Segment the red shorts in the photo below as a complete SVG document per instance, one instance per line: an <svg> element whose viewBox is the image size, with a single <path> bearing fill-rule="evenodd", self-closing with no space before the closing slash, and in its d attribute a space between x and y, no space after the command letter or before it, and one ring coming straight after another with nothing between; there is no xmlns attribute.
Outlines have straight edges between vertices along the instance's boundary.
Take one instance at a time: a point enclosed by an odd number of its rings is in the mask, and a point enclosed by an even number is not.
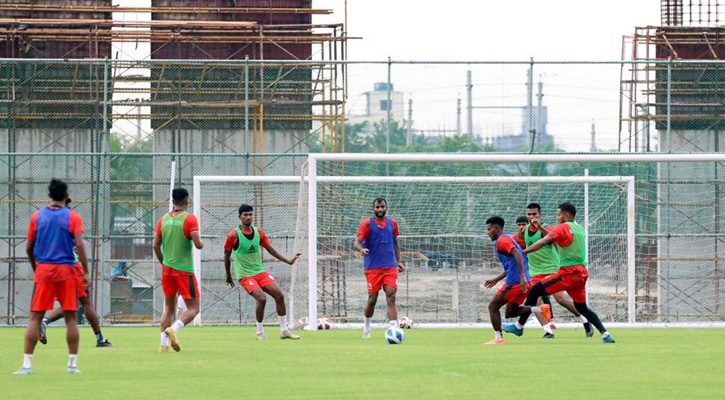
<svg viewBox="0 0 725 400"><path fill-rule="evenodd" d="M575 303L586 303L586 283L589 275L587 269L581 265L575 266L569 266L561 267L557 273L547 276L541 282L548 294L553 294L562 291L566 291Z"/></svg>
<svg viewBox="0 0 725 400"><path fill-rule="evenodd" d="M365 270L365 273L367 281L367 289L370 294L378 292L383 286L389 286L398 289L398 284L397 280L398 276L398 272L397 267L389 267L385 268L377 268Z"/></svg>
<svg viewBox="0 0 725 400"><path fill-rule="evenodd" d="M523 304L528 294L523 292L520 284L518 284L511 286L505 284L497 291L496 296L501 297L509 303L518 304Z"/></svg>
<svg viewBox="0 0 725 400"><path fill-rule="evenodd" d="M57 299L61 305L61 308L65 311L77 311L77 281L75 278L66 280L53 282L41 282L35 283L34 293L32 298L31 311L44 311L53 310L54 302Z"/></svg>
<svg viewBox="0 0 725 400"><path fill-rule="evenodd" d="M531 276L530 287L531 287L535 284L541 281L552 274L541 274L537 275Z"/></svg>
<svg viewBox="0 0 725 400"><path fill-rule="evenodd" d="M76 268L77 282L77 297L80 298L87 297L89 292L85 287L83 281L82 277L84 273L84 271L80 262L78 262L73 266Z"/></svg>
<svg viewBox="0 0 725 400"><path fill-rule="evenodd" d="M200 298L200 294L196 277L194 273L177 270L164 265L162 269L162 286L165 297L171 297L179 293L183 299L187 300Z"/></svg>
<svg viewBox="0 0 725 400"><path fill-rule="evenodd" d="M247 292L251 294L253 290L257 287L262 288L276 282L274 278L266 272L263 272L253 276L244 277L240 280L240 284Z"/></svg>

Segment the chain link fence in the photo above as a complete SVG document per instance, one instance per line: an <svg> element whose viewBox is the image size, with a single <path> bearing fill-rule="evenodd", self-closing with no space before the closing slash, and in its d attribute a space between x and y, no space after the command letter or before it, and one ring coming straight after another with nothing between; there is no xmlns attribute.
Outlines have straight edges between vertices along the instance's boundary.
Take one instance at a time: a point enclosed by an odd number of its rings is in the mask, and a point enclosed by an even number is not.
<svg viewBox="0 0 725 400"><path fill-rule="evenodd" d="M33 279L25 254L25 235L30 214L47 203L46 186L51 176L68 180L74 209L83 216L90 249L94 301L105 323L151 322L157 320L162 309L159 272L151 248L154 222L167 210L172 161L176 167L176 185L191 188L194 175L299 176L307 152L673 152L721 152L723 104L717 98L724 62L390 62L102 60L2 60L0 68L0 238L5 242L0 259L0 323L10 325L26 323ZM722 203L723 163L657 164L633 164L508 167L506 173L523 175L582 175L586 166L592 175L635 175L637 179L637 293L638 321L721 321L723 247L725 243ZM249 199L267 210L256 222L267 229L274 246L286 254L294 249L290 225L294 223L295 186L278 189L238 185L202 193L211 216L202 217L202 224L216 224L205 237L212 247L203 256L213 281L220 270L219 249L228 230L234 226L236 204ZM478 275L462 284L467 288L454 313L453 298L436 302L442 309L417 313L406 307L419 303L415 297L402 305L404 313L430 321L469 322L487 318L483 303L489 294L477 288ZM356 320L360 306L341 289L359 287L328 271L320 279L320 310L334 320ZM250 323L253 312L247 296L220 288L201 305L207 310L218 308L210 322ZM409 271L404 279L419 271L459 280L465 269L426 267ZM482 265L486 242L466 256L467 264ZM269 262L286 291L292 284L292 274ZM621 320L627 311L616 306L621 299L612 299L608 320ZM356 260L345 264L345 279L361 278ZM593 274L619 284L620 280L593 264ZM345 250L356 232L347 226L341 246ZM407 251L421 252L423 244L410 242ZM511 217L526 204L511 204ZM557 199L552 199L547 214L552 216ZM469 234L485 239L483 228ZM443 252L444 245L436 244L430 251ZM353 220L366 216L359 210L353 213Z"/></svg>

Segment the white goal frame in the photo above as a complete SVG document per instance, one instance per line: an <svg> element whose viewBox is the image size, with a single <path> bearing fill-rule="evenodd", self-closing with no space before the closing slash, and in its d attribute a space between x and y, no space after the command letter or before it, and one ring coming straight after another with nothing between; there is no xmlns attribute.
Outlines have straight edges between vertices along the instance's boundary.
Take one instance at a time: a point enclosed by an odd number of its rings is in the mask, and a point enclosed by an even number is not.
<svg viewBox="0 0 725 400"><path fill-rule="evenodd" d="M495 176L469 177L413 177L409 176L387 177L376 176L326 177L319 177L314 174L315 178L295 176L193 176L193 213L200 221L200 233L204 232L201 220L201 184L206 182L243 183L285 183L300 184L306 180L308 184L308 273L308 318L310 327L316 327L318 322L317 313L317 259L316 188L318 182L394 183L583 183L619 183L627 186L627 200L628 306L628 317L630 322L634 322L635 276L634 237L635 222L634 213L634 193L635 181L633 176L581 176L517 177ZM193 257L200 294L203 287L201 277L201 250L193 248ZM201 325L201 309L194 321L194 325ZM293 318L294 304L290 304L289 317ZM294 296L289 296L291 303ZM588 213L584 214L587 219Z"/></svg>
<svg viewBox="0 0 725 400"><path fill-rule="evenodd" d="M554 158L560 158L559 162L572 161L592 161L592 155L586 155L575 160L566 159L560 155L446 154L353 154L333 153L319 154L311 153L308 157L308 259L308 304L309 326L317 326L317 320L317 182L360 182L383 183L580 183L618 183L626 185L627 201L627 279L628 323L636 323L635 297L635 180L634 176L550 176L546 177L520 176L515 177L501 176L460 177L444 176L437 177L425 176L371 176L330 177L317 175L317 161L336 161L340 162L355 161L388 162L522 162L548 161L552 162ZM579 155L562 155L570 157Z"/></svg>
<svg viewBox="0 0 725 400"><path fill-rule="evenodd" d="M541 162L560 163L569 162L592 163L618 162L625 163L702 162L725 162L725 154L717 153L689 154L491 154L381 154L309 153L307 163L306 177L294 176L194 176L193 190L193 212L198 217L201 212L201 182L293 183L308 182L308 275L308 310L309 326L313 327L317 326L317 213L316 206L318 182L416 182L497 183L518 182L541 183L597 183L617 182L627 185L627 286L628 322L621 325L650 327L655 325L637 323L635 305L635 206L635 178L631 176L578 176L556 177L414 177L399 176L349 177L317 176L317 161L332 161L343 162L358 161L381 162L468 162L491 163L524 163ZM200 270L201 252L195 249L194 254L197 278L201 284ZM691 324L701 328L699 323ZM663 324L671 327L677 324ZM200 315L196 318L200 323Z"/></svg>

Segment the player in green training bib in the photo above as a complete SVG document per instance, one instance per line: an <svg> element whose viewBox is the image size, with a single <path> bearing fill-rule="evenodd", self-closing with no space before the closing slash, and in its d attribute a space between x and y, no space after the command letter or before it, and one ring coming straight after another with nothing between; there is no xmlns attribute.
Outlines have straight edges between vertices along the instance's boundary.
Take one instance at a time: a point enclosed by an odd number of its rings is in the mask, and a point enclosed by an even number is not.
<svg viewBox="0 0 725 400"><path fill-rule="evenodd" d="M291 258L286 258L274 249L263 231L252 225L253 217L253 207L243 203L238 210L241 224L230 231L225 244L224 261L226 276L226 281L232 288L236 279L247 293L254 297L256 304L257 340L264 340L268 339L263 329L263 320L267 293L274 298L280 321L280 338L297 340L301 337L290 332L288 326L284 296L279 286L271 275L264 270L261 249L265 249L275 258L290 265L294 264L302 255L298 252ZM231 270L232 259L234 264L235 280L232 276Z"/></svg>
<svg viewBox="0 0 725 400"><path fill-rule="evenodd" d="M546 236L527 247L524 251L527 255L540 251L546 245L555 244L559 249L560 268L557 272L546 277L531 288L524 305L529 306L535 305L539 298L545 295L565 291L570 295L573 300L576 310L595 326L601 332L603 343L615 343L614 339L607 331L596 313L587 306L586 285L589 275L586 265L586 239L583 227L574 221L576 214L576 207L568 201L560 205L557 211L557 226L550 230ZM524 331L524 326L531 312L524 312L515 324L506 324L501 327L504 331L521 336Z"/></svg>
<svg viewBox="0 0 725 400"><path fill-rule="evenodd" d="M172 191L173 210L163 216L158 220L153 243L153 247L155 254L162 265L162 286L165 298L165 307L160 321L161 331L161 344L158 352L165 353L169 351L169 344L177 353L181 349L177 336L178 332L195 318L199 311L200 303L200 293L197 279L195 275L192 254L192 245L198 249L203 249L197 218L186 211L189 205L189 192L183 188L177 188ZM180 294L187 308L172 325L171 323L177 304L177 297Z"/></svg>
<svg viewBox="0 0 725 400"><path fill-rule="evenodd" d="M559 271L560 262L557 250L553 244L547 244L540 249L527 255L531 276L532 285ZM542 224L541 219L542 215L539 203L530 203L526 208L526 212L530 223L524 233L525 248L530 246L537 241L549 234L551 227L547 224ZM563 291L552 294L556 301L576 316L579 317L584 325L586 337L591 337L593 334L593 328L586 318L580 315L573 304L565 295ZM551 321L542 326L546 332L543 338L554 338L553 330L556 329L554 321L553 307L551 313ZM541 297L542 302L551 306L551 304L548 294Z"/></svg>

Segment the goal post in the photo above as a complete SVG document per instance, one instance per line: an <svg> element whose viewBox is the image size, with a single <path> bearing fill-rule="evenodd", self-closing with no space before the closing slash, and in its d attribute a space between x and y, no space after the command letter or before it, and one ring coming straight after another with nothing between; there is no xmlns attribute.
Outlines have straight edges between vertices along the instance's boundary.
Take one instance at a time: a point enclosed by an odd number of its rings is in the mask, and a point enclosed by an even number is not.
<svg viewBox="0 0 725 400"><path fill-rule="evenodd" d="M230 323L229 313L239 313L237 321L252 322L253 301L241 291L224 288L221 263L221 249L227 232L236 222L238 204L254 192L255 214L264 213L263 230L276 229L269 238L283 255L300 249L303 254L292 275L289 268L266 256L264 268L276 269L275 275L288 298L290 323L305 315L313 329L319 316L343 325L360 322L366 294L362 261L353 246L359 222L371 216L370 207L375 197L387 197L390 202L389 215L398 221L407 272L400 275L398 298L399 315L412 317L418 326L469 326L489 320L484 306L493 292L480 284L501 270L485 231L485 218L498 214L506 219L505 233L513 233L515 216L523 215L527 202L540 202L544 211L543 222L555 225L554 214L559 203L571 200L578 208L577 218L587 229L590 304L608 321L629 326L669 326L673 323L709 326L723 318L716 308L720 293L699 270L711 268L718 274L718 242L724 239L715 226L722 217L717 204L710 206L725 173L725 154L536 154L437 154L309 154L306 169L294 176L197 176L194 180L194 212L199 218L205 249L193 255L201 273L203 323ZM376 309L376 321L385 317L385 301L380 299ZM429 229L430 221L439 221L448 230ZM557 305L557 320L571 316ZM268 309L269 323L276 316ZM224 227L212 232L213 223Z"/></svg>
<svg viewBox="0 0 725 400"><path fill-rule="evenodd" d="M320 174L319 162L335 161L342 164L344 159L351 165L356 162L366 162L370 160L383 163L430 162L460 162L460 155L421 155L313 154L308 161L308 213L309 219L308 230L308 253L309 285L308 289L310 325L315 324L315 316L320 315L318 306L323 303L316 298L321 292L317 279L320 274L319 250L323 248L318 220L324 220L331 217L320 217L318 213L324 206L320 206L319 188L330 185L351 184L390 185L401 185L408 188L414 185L421 187L428 185L469 185L479 186L488 185L492 187L505 184L524 185L552 185L559 184L578 185L583 188L585 184L608 184L621 186L622 200L626 202L626 209L621 210L622 218L627 220L621 234L627 243L621 251L626 253L626 277L626 321L635 322L635 243L634 239L635 225L635 176L436 176L356 176L352 174L333 176ZM467 162L487 162L486 157L466 155ZM351 189L351 187L336 186L330 192L338 192ZM406 226L401 221L401 238L405 241ZM518 205L521 215L526 204L524 197ZM485 225L476 233L480 237L485 237ZM397 210L390 213L394 219L400 211L399 206ZM550 212L547 220L553 223L553 216ZM514 221L509 219L508 232ZM366 213L359 217L369 216L369 205ZM396 204L390 204L391 209L396 209ZM346 234L354 237L354 231ZM560 203L568 198L559 198ZM373 201L371 197L362 201ZM408 160L407 156L416 156ZM418 192L424 193L422 189ZM458 324L447 324L453 326Z"/></svg>
<svg viewBox="0 0 725 400"><path fill-rule="evenodd" d="M610 183L633 188L634 181L633 177L621 176L517 177L495 176L462 177L408 176L387 177L375 176L318 176L315 180L302 176L194 176L193 212L200 220L200 232L208 245L210 241L217 242L217 249L224 239L222 235L229 227L236 223L234 213L227 211L227 221L221 230L209 232L208 218L217 219L209 208L218 206L218 201L207 201L203 213L202 184L215 184L231 185L241 191L247 185L286 185L289 193L296 192L298 202L293 214L286 219L295 221L293 252L301 251L301 227L306 221L308 226L307 238L313 238L315 246L310 239L306 253L296 266L292 267L290 281L280 282L288 294L288 314L291 320L303 315L298 308L306 302L306 314L309 318L309 326L315 327L317 323L319 293L317 245L318 238L315 227L317 202L310 203L309 191L314 191L317 183L324 185L337 185L350 183L368 185L372 184L425 185L437 184L496 185L516 183L539 184L554 184L561 183L581 185L585 183ZM211 280L208 274L218 275L220 267L219 262L202 262L202 251L194 249L194 255L197 277L201 290L206 291L206 287ZM229 291L219 294L218 289L207 295L217 298L224 297L233 297L233 292ZM218 313L212 312L207 320L217 323L226 320L218 317ZM629 257L628 262L628 275L633 275L633 267L634 257ZM303 217L300 212L305 202L314 206L306 209L307 215ZM241 200L236 199L228 204L227 209ZM633 230L633 221L628 221L628 230ZM219 188L208 188L206 192L217 192ZM631 195L626 201L633 203L634 199ZM206 245L204 251L215 252ZM632 212L627 214L634 219L633 206ZM211 312L203 308L200 313ZM304 298L303 288L306 288L306 298ZM348 232L348 236L354 236L354 232ZM485 232L480 232L478 236L484 236ZM634 286L630 285L629 291L633 290ZM211 259L217 258L211 253ZM364 286L359 289L364 292ZM229 196L221 195L225 199ZM308 185L302 184L309 181Z"/></svg>
<svg viewBox="0 0 725 400"><path fill-rule="evenodd" d="M451 201L457 206L466 200L468 190L460 191L461 198L438 196L438 192L400 189L417 185L436 185L425 180L442 176L454 177L449 185L461 185L453 180L471 176L552 176L581 177L588 168L592 176L622 176L633 184L622 185L616 200L599 183L588 183L590 195L574 199L567 195L570 190L558 188L547 196L559 202L571 200L579 207L591 210L592 217L588 225L588 242L595 247L589 252L590 284L594 308L600 311L601 289L595 285L611 283L615 288L609 296L615 309L603 311L605 319L633 326L671 326L675 324L714 326L725 318L719 306L725 299L722 283L721 276L724 233L721 222L725 220L725 204L722 194L725 172L725 153L673 154L502 154L498 153L458 154L430 153L400 154L326 153L309 155L308 214L311 218L308 237L310 275L324 278L325 258L333 253L327 246L330 218L339 209L352 210L337 204L351 201L349 196L339 196L334 193L350 191L365 201L371 201L374 193L395 198L390 205L392 218L400 217L401 241L409 248L417 248L421 239L410 235L411 217L404 209L409 206L408 198L423 194L433 201ZM342 179L374 175L380 190L359 190L350 184L330 190L325 178ZM615 213L620 221L635 221L619 227L627 233L616 232L616 236L631 239L612 248L612 233L601 229ZM309 289L310 297L316 293L324 299L310 303L310 316L325 315L325 284L318 282L318 290ZM483 199L472 204L476 213L504 213L508 211ZM351 212L360 220L370 216L370 204ZM414 176L418 182L392 186L395 178ZM553 223L554 204L549 204L544 216L545 222ZM454 276L463 290L466 269ZM398 305L407 292L408 286L398 289ZM453 285L453 306L461 298ZM635 204L636 197L636 207L610 206L605 204ZM526 189L519 202L531 200ZM347 234L354 237L356 228L349 226ZM422 211L429 210L426 204L416 206ZM516 207L522 214L524 205L517 202ZM608 255L625 258L615 262ZM376 317L384 313L384 307L379 307ZM516 216L510 212L505 220L509 221ZM358 259L355 274L361 274ZM479 290L479 295L488 296L487 291ZM440 241L432 234L430 242ZM436 190L455 190L437 186ZM512 232L508 223L505 232Z"/></svg>
<svg viewBox="0 0 725 400"><path fill-rule="evenodd" d="M193 214L199 219L199 230L205 243L204 250L193 249L193 258L202 301L197 324L206 323L222 324L231 323L249 323L253 318L253 303L240 287L230 288L224 280L223 251L226 234L239 224L237 209L242 202L255 206L254 226L259 226L265 231L275 249L288 256L300 251L301 223L299 208L301 196L300 176L193 176ZM299 265L306 261L300 260L292 267L286 266L271 272L268 263L278 264L266 257L265 269L274 275L286 296L298 273ZM290 324L293 324L294 297L288 296ZM274 311L274 306L267 308L265 318L275 322L270 313ZM276 271L283 275L278 278Z"/></svg>

